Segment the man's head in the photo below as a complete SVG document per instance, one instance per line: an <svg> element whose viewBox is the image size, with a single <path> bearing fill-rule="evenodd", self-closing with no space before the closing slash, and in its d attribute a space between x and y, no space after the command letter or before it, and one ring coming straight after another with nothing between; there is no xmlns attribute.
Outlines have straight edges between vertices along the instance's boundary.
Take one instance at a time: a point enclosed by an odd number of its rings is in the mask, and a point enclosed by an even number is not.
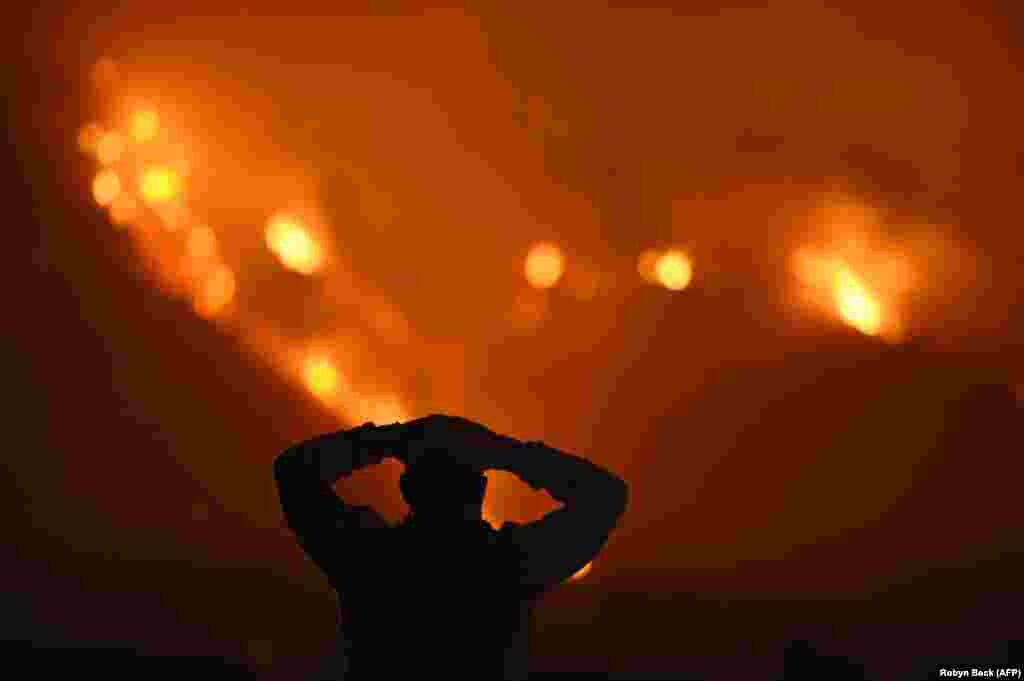
<svg viewBox="0 0 1024 681"><path fill-rule="evenodd" d="M482 505L486 490L487 479L483 474L460 462L446 451L438 449L425 451L414 459L400 476L400 487L403 497L416 517L442 520L477 519L481 517Z"/></svg>

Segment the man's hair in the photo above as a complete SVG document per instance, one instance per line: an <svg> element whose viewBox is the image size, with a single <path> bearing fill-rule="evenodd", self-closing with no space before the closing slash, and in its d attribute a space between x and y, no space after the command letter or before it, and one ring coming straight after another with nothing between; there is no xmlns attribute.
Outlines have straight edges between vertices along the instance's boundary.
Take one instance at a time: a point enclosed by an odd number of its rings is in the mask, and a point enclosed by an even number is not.
<svg viewBox="0 0 1024 681"><path fill-rule="evenodd" d="M487 480L483 474L461 462L445 450L428 450L419 456L402 474L400 481L401 492L406 502L412 509L427 512L438 510L453 510L469 504L482 503Z"/></svg>

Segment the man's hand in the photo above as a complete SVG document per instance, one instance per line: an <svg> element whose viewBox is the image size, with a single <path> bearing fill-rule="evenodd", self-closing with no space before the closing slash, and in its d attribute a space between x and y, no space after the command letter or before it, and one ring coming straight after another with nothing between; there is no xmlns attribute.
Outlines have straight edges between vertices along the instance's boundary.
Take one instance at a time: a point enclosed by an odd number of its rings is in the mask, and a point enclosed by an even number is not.
<svg viewBox="0 0 1024 681"><path fill-rule="evenodd" d="M371 461L380 462L385 456L405 460L405 448L406 426L398 422L389 425L377 426L371 422L367 422L362 425L350 431L355 441L364 451L366 457Z"/></svg>
<svg viewBox="0 0 1024 681"><path fill-rule="evenodd" d="M479 471L497 467L499 462L504 458L502 454L520 443L513 438L500 435L480 424L465 418L440 414L433 414L407 422L405 426L408 440L407 444L413 459L416 452L421 452L426 449L443 449L467 465ZM406 459L407 464L412 462Z"/></svg>

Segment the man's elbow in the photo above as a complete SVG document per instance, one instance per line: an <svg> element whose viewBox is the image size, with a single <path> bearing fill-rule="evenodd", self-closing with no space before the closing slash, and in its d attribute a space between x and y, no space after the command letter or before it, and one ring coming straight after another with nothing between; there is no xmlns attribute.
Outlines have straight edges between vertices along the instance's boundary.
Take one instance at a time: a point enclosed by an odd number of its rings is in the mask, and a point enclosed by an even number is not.
<svg viewBox="0 0 1024 681"><path fill-rule="evenodd" d="M629 496L628 487L624 480L616 476L611 476L606 484L595 490L590 504L595 507L599 507L603 516L611 517L613 525L625 511Z"/></svg>
<svg viewBox="0 0 1024 681"><path fill-rule="evenodd" d="M628 504L629 494L628 484L622 479L615 476L608 499L609 507L614 509L616 518L620 517L625 511Z"/></svg>
<svg viewBox="0 0 1024 681"><path fill-rule="evenodd" d="M297 455L297 451L293 448L289 448L277 456L273 461L272 468L275 481L280 481L288 476L288 472L291 467Z"/></svg>

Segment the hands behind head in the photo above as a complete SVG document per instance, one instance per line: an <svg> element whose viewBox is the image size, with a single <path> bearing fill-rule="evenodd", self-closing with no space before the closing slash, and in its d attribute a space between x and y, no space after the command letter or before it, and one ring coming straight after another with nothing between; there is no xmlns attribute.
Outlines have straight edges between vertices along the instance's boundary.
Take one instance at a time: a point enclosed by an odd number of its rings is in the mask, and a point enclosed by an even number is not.
<svg viewBox="0 0 1024 681"><path fill-rule="evenodd" d="M359 433L359 439L371 452L392 456L409 466L425 450L440 449L448 451L452 456L478 471L496 467L498 451L509 447L515 440L499 435L482 425L465 418L440 414L432 414L407 422L375 427L371 424L363 424L369 427Z"/></svg>
<svg viewBox="0 0 1024 681"><path fill-rule="evenodd" d="M402 458L404 447L403 439L405 434L404 425L398 422L388 425L377 426L371 422L366 422L349 432L358 443L365 456L376 463L386 457Z"/></svg>

